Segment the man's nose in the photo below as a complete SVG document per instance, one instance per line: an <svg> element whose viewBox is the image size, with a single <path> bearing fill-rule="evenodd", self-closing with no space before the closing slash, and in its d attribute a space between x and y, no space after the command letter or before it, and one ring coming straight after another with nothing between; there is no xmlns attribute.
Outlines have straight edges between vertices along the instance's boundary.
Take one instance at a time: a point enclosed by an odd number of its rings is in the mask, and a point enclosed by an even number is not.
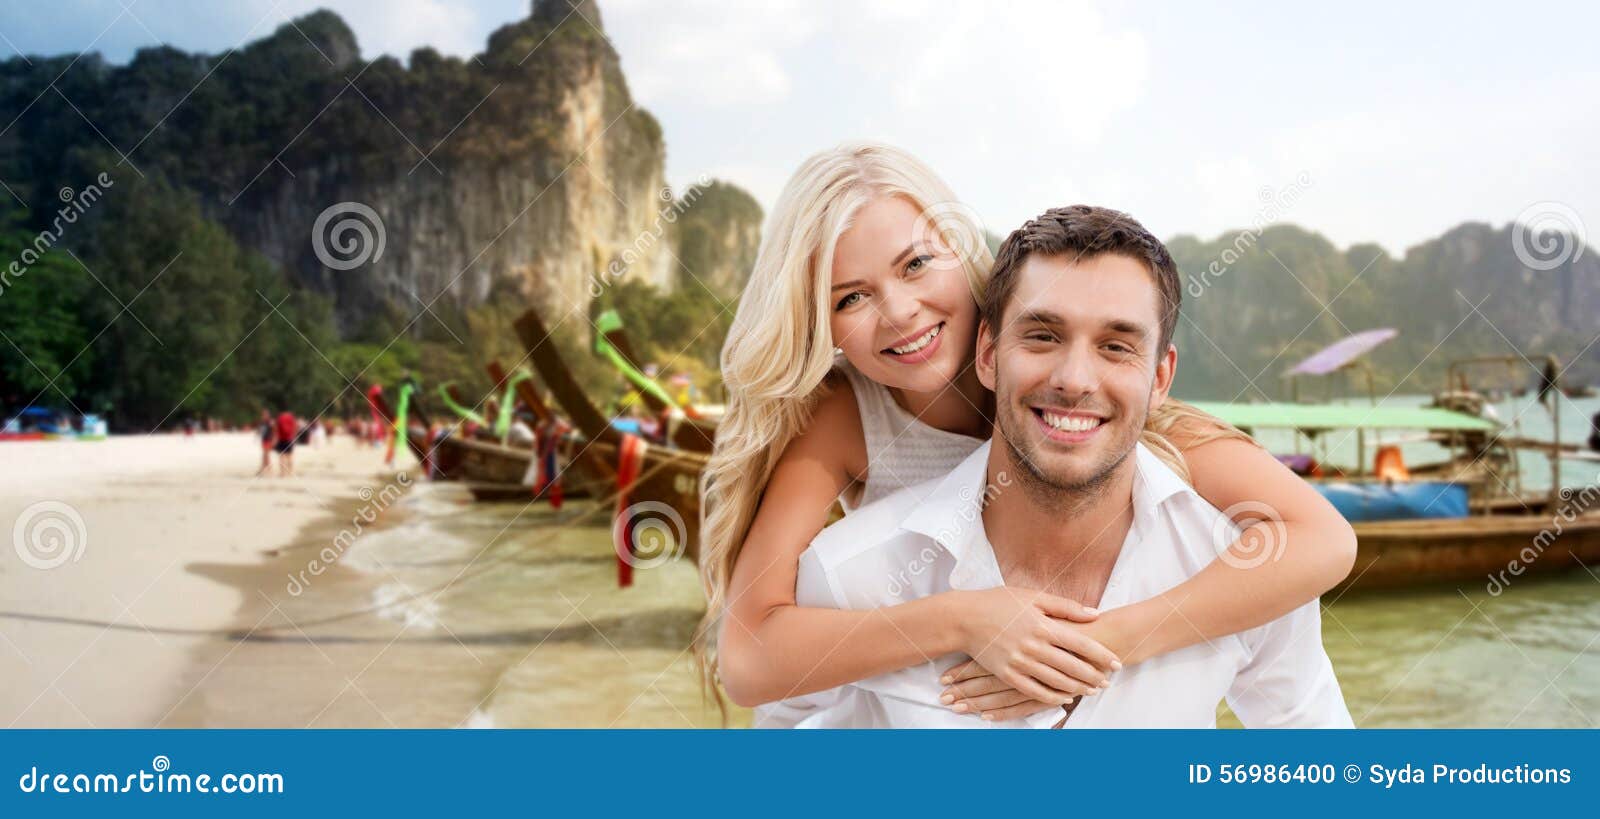
<svg viewBox="0 0 1600 819"><path fill-rule="evenodd" d="M1096 358L1086 344L1069 344L1064 347L1051 372L1050 387L1070 399L1075 399L1092 394L1098 389L1100 376Z"/></svg>

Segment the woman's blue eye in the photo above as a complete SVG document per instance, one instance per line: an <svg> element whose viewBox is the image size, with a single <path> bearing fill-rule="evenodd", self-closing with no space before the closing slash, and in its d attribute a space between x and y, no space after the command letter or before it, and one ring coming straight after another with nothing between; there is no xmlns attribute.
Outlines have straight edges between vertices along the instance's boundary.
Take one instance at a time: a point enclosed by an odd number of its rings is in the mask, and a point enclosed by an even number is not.
<svg viewBox="0 0 1600 819"><path fill-rule="evenodd" d="M906 266L906 272L911 273L918 272L923 269L932 258L930 255L920 255L910 260Z"/></svg>
<svg viewBox="0 0 1600 819"><path fill-rule="evenodd" d="M836 310L841 310L851 306L854 302L853 300L857 299L863 295L859 292L852 292L847 295L837 303Z"/></svg>

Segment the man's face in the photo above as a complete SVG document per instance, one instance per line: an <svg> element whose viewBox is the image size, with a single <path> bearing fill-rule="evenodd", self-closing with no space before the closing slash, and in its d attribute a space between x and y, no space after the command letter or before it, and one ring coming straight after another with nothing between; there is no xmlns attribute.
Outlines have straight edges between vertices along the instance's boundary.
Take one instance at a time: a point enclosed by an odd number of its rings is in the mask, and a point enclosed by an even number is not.
<svg viewBox="0 0 1600 819"><path fill-rule="evenodd" d="M1160 298L1152 273L1138 260L1119 254L1105 254L1087 259L1065 255L1028 257L1018 271L1016 286L1004 310L1001 327L980 329L977 367L981 381L996 393L996 435L1008 448L1017 469L1037 481L1060 490L1081 490L1105 481L1134 448L1149 412L1164 401L1175 370L1176 352L1170 344L1159 350Z"/></svg>

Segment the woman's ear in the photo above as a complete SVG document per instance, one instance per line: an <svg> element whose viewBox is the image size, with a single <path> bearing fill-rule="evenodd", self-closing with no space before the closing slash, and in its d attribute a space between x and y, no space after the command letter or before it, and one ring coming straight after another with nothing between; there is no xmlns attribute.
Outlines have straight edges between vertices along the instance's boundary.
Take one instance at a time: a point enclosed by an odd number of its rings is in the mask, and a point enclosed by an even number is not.
<svg viewBox="0 0 1600 819"><path fill-rule="evenodd" d="M995 354L996 340L991 333L991 327L986 320L980 320L977 335L977 342L975 364L977 373L983 386L991 391L995 391Z"/></svg>

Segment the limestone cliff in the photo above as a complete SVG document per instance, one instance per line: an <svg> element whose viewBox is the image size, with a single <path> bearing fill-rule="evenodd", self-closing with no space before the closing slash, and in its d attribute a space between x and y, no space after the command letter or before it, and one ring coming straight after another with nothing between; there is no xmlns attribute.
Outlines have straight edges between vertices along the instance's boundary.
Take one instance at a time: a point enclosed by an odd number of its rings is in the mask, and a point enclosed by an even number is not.
<svg viewBox="0 0 1600 819"><path fill-rule="evenodd" d="M718 223L701 207L688 257L673 250L680 231L669 231L661 243L639 241L658 226L660 212L677 204L663 177L664 143L656 119L635 104L593 1L535 0L528 18L495 31L483 52L465 61L420 48L404 64L392 57L364 58L353 32L331 11L311 13L234 52L195 56L169 48L144 49L126 66L109 66L94 55L0 62L0 108L16 121L0 139L0 175L37 212L47 212L58 188L111 165L111 174L159 173L196 196L208 217L226 226L239 242L283 266L295 281L334 298L339 324L348 331L378 313L419 316L425 303L441 314L511 291L554 313L587 306L596 282L623 275L671 289L684 277L674 255L732 292L742 280L747 241L759 230L760 209L723 209L732 222ZM737 190L719 184L722 199Z"/></svg>

